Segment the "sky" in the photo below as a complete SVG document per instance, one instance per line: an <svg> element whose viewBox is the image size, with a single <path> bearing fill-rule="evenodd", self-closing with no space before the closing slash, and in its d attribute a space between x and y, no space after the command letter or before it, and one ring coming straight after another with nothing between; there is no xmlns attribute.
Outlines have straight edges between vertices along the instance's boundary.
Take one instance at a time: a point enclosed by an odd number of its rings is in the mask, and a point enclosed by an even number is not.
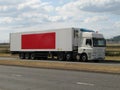
<svg viewBox="0 0 120 90"><path fill-rule="evenodd" d="M52 29L61 28L75 27L80 28L84 28L91 29L97 31L105 36L105 38L111 38L117 35L120 35L120 0L0 0L0 43L3 42L9 42L9 34L11 33L18 32L35 31Z"/></svg>

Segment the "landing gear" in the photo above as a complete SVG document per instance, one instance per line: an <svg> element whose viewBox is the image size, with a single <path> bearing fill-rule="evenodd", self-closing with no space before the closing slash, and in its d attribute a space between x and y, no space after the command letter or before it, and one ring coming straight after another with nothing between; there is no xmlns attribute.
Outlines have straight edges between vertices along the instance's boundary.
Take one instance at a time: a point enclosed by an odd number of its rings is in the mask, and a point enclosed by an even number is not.
<svg viewBox="0 0 120 90"><path fill-rule="evenodd" d="M50 60L54 59L53 56L52 52L51 54L50 52L47 56L47 59Z"/></svg>

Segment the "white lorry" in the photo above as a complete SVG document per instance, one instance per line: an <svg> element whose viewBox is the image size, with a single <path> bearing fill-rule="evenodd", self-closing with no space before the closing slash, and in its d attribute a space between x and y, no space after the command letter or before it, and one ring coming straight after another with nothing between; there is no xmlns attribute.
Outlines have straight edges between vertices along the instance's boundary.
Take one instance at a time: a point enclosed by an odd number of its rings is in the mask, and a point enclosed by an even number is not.
<svg viewBox="0 0 120 90"><path fill-rule="evenodd" d="M102 34L97 33L92 30L85 29L81 28L63 28L61 29L50 30L44 31L33 31L29 32L11 33L10 36L10 50L12 53L13 54L19 54L19 57L22 59L34 59L40 57L48 59L52 59L55 58L59 60L75 60L79 61L98 60L104 60L105 56L105 50L106 42Z"/></svg>

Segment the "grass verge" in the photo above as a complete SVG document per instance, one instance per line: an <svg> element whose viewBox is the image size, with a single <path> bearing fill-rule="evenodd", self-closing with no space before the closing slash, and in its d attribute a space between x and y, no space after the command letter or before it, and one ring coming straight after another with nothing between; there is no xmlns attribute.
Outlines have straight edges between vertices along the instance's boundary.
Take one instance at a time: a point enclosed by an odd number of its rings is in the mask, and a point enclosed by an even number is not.
<svg viewBox="0 0 120 90"><path fill-rule="evenodd" d="M111 60L116 61L120 61L120 56L106 56L105 60Z"/></svg>
<svg viewBox="0 0 120 90"><path fill-rule="evenodd" d="M0 60L0 65L5 65L20 66L29 67L40 68L44 68L55 69L70 70L86 71L95 72L109 73L120 74L120 66L117 66L113 65L115 66L108 65L98 64L84 63L78 63L64 62L54 62L50 61L52 62L46 61L39 61L41 62L36 61L32 61L18 60Z"/></svg>

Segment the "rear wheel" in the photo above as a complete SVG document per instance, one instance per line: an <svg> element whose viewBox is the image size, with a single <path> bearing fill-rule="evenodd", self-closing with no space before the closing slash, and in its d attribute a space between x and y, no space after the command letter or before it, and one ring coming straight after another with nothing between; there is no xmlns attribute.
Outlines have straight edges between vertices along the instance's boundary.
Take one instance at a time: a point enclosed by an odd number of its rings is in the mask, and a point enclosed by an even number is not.
<svg viewBox="0 0 120 90"><path fill-rule="evenodd" d="M85 62L88 61L87 55L86 54L82 54L80 58L82 62L83 61Z"/></svg>
<svg viewBox="0 0 120 90"><path fill-rule="evenodd" d="M25 59L25 54L24 53L20 53L19 56L20 59Z"/></svg>
<svg viewBox="0 0 120 90"><path fill-rule="evenodd" d="M30 53L25 53L25 59L30 59Z"/></svg>
<svg viewBox="0 0 120 90"><path fill-rule="evenodd" d="M64 59L64 54L63 53L59 53L58 55L58 59L59 61L63 61Z"/></svg>
<svg viewBox="0 0 120 90"><path fill-rule="evenodd" d="M31 54L30 57L30 59L34 60L35 59L35 55L33 54Z"/></svg>
<svg viewBox="0 0 120 90"><path fill-rule="evenodd" d="M69 53L67 53L65 58L66 58L67 61L70 61L72 59L72 55Z"/></svg>

